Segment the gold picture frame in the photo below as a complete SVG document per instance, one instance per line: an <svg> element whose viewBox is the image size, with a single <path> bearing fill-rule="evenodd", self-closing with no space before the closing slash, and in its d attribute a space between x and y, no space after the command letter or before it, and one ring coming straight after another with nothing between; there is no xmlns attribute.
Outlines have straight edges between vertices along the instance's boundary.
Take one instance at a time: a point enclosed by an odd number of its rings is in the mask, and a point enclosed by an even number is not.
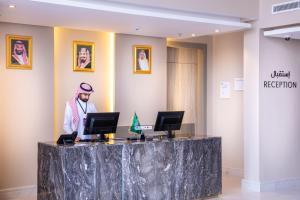
<svg viewBox="0 0 300 200"><path fill-rule="evenodd" d="M11 69L20 69L31 70L32 68L32 38L31 36L27 36L13 35L8 34L7 36L6 34L6 68Z"/></svg>
<svg viewBox="0 0 300 200"><path fill-rule="evenodd" d="M73 41L73 71L86 72L94 72L95 70L95 43L93 42L77 41Z"/></svg>
<svg viewBox="0 0 300 200"><path fill-rule="evenodd" d="M133 73L136 74L151 74L152 62L152 47L147 45L134 45L133 48Z"/></svg>

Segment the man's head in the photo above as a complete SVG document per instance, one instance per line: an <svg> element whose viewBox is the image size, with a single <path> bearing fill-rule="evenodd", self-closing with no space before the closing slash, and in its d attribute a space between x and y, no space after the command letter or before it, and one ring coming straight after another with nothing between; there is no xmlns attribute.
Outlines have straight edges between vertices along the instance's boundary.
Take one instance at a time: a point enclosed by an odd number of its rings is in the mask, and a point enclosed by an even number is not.
<svg viewBox="0 0 300 200"><path fill-rule="evenodd" d="M78 54L79 58L79 63L80 61L79 65L81 63L85 63L87 59L88 55L88 51L87 48L83 47L82 47L79 52L79 56Z"/></svg>
<svg viewBox="0 0 300 200"><path fill-rule="evenodd" d="M139 59L143 60L144 59L146 58L146 55L144 50L141 50L139 53Z"/></svg>
<svg viewBox="0 0 300 200"><path fill-rule="evenodd" d="M25 50L25 47L23 42L21 41L16 41L14 45L14 48L17 55L22 55Z"/></svg>
<svg viewBox="0 0 300 200"><path fill-rule="evenodd" d="M81 83L79 88L78 91L78 97L81 101L86 102L89 100L90 94L94 92L92 86L90 84L86 83L82 82L84 83Z"/></svg>

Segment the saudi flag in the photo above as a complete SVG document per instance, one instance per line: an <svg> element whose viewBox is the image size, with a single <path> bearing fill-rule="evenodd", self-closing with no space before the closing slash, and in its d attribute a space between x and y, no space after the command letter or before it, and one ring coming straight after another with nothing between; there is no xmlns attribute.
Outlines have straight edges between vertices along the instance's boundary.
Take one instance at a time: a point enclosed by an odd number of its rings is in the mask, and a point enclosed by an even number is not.
<svg viewBox="0 0 300 200"><path fill-rule="evenodd" d="M140 127L140 123L138 118L135 112L134 114L134 118L133 116L132 124L130 128L130 131L137 134L141 134L142 132L141 128Z"/></svg>

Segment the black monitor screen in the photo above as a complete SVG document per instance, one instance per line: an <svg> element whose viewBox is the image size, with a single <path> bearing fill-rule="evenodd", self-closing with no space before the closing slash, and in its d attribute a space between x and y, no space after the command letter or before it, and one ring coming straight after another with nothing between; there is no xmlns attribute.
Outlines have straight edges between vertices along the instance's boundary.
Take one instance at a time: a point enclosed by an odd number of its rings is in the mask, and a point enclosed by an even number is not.
<svg viewBox="0 0 300 200"><path fill-rule="evenodd" d="M167 112L158 112L158 114L156 120L154 131L165 131L180 130L183 117L184 113L184 111L171 111Z"/></svg>
<svg viewBox="0 0 300 200"><path fill-rule="evenodd" d="M89 113L88 112L86 121L84 134L87 135L99 134L116 133L119 115L119 112L108 112L106 113Z"/></svg>

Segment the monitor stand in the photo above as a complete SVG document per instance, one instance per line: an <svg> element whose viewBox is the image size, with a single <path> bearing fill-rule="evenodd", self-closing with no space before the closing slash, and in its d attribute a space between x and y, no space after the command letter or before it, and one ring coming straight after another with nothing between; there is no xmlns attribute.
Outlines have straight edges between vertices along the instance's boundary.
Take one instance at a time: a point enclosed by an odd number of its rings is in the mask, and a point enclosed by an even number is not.
<svg viewBox="0 0 300 200"><path fill-rule="evenodd" d="M105 134L100 134L99 138L97 134L97 137L96 142L108 142L109 140L108 136L107 138Z"/></svg>
<svg viewBox="0 0 300 200"><path fill-rule="evenodd" d="M167 133L167 138L175 138L175 134L172 130L168 130Z"/></svg>

